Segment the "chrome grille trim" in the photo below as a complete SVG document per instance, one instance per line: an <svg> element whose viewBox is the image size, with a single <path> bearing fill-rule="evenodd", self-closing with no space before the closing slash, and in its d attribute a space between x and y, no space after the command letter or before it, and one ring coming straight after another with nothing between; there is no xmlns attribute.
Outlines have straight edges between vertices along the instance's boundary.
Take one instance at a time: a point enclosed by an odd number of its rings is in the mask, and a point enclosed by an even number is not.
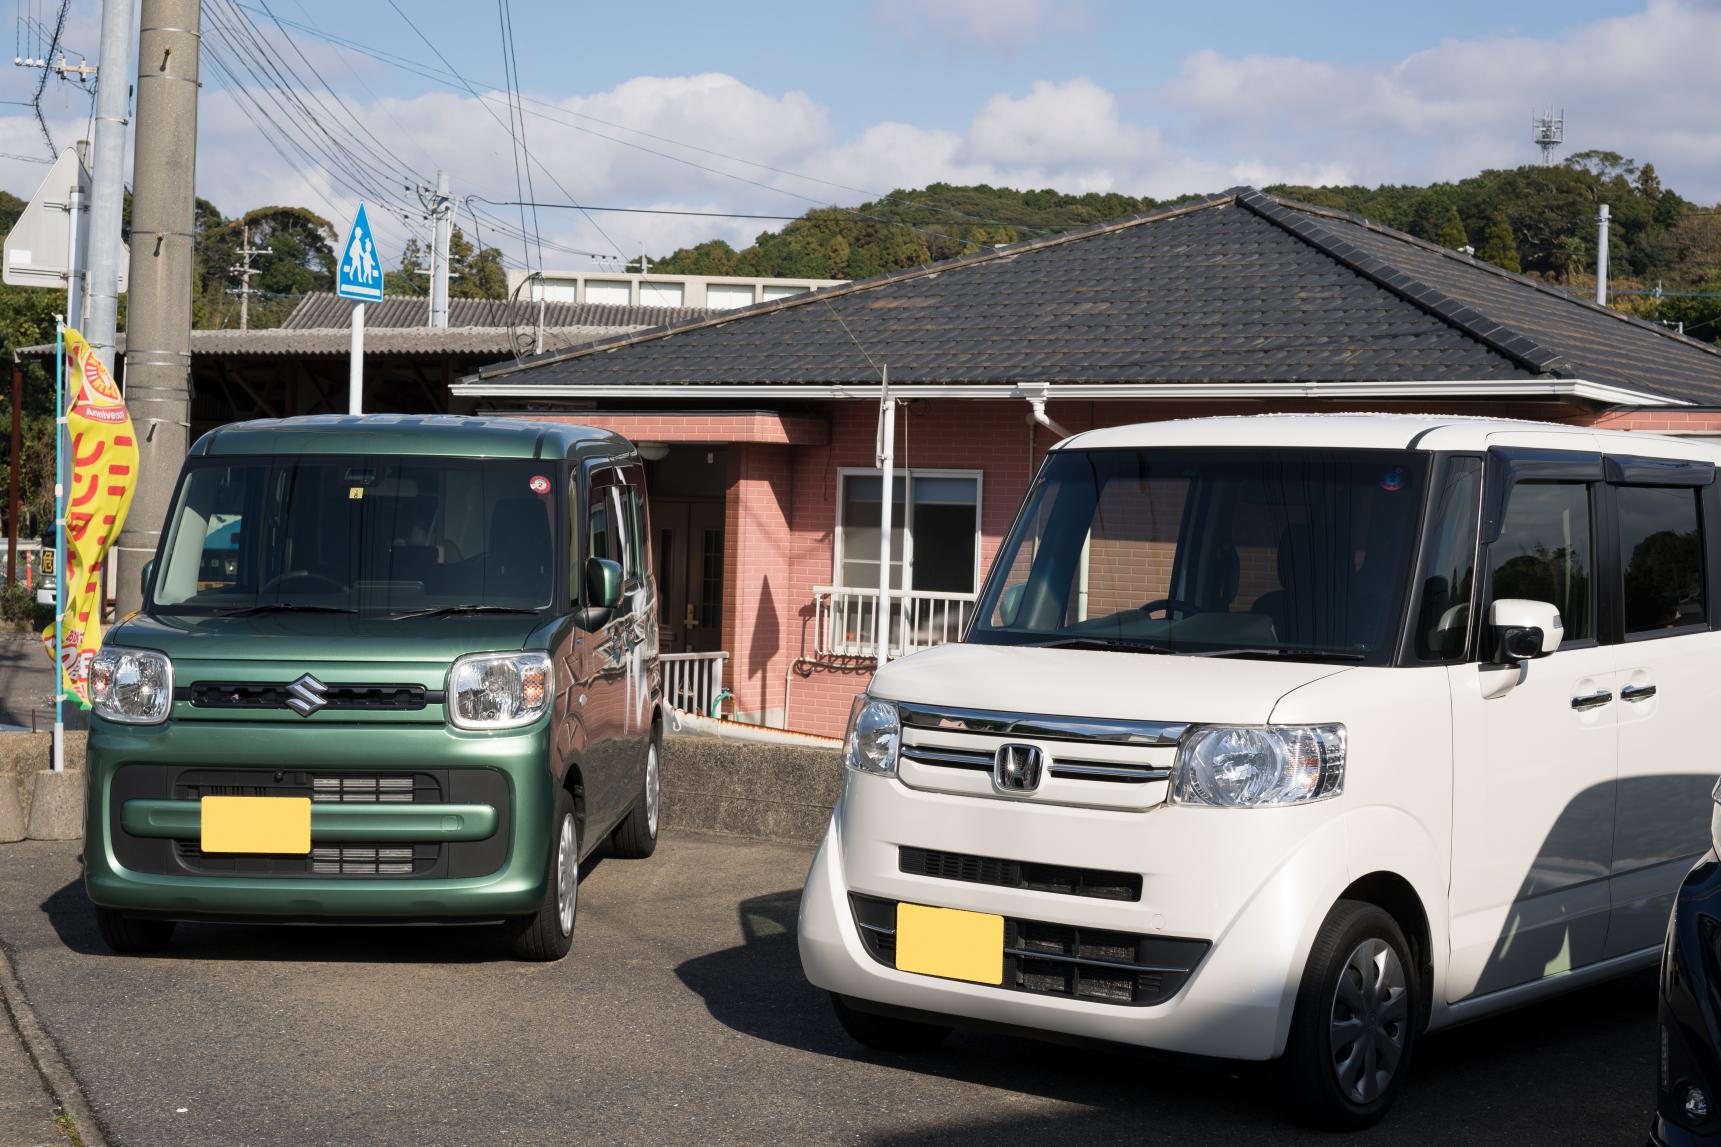
<svg viewBox="0 0 1721 1147"><path fill-rule="evenodd" d="M1171 769L1146 766L1067 761L1053 758L1049 769L1052 776L1080 780L1115 781L1127 783L1143 783L1169 779Z"/></svg>
<svg viewBox="0 0 1721 1147"><path fill-rule="evenodd" d="M1169 747L1177 744L1188 727L1187 723L1037 715L977 709L943 708L910 703L898 703L900 719L904 727L1036 739L1047 741L1068 741L1150 747Z"/></svg>
<svg viewBox="0 0 1721 1147"><path fill-rule="evenodd" d="M918 763L936 766L964 768L990 772L996 756L994 751L967 750L917 745L904 745L900 751L904 757Z"/></svg>

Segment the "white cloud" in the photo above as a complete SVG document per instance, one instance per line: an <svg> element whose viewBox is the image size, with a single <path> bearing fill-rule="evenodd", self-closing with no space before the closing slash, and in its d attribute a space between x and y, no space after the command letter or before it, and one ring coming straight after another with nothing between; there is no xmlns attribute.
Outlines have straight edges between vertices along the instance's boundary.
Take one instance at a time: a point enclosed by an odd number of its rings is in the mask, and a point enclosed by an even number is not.
<svg viewBox="0 0 1721 1147"><path fill-rule="evenodd" d="M547 106L528 104L527 135L541 168L531 171L532 192L544 204L565 199L544 168L585 204L794 215L816 202L854 204L869 195L941 181L1169 197L1241 184L1418 182L1531 161L1529 114L1537 105L1565 106L1569 152L1599 146L1655 162L1667 185L1706 202L1721 199L1721 125L1709 112L1721 104L1721 72L1708 59L1721 37L1721 4L1708 0L1653 0L1644 10L1543 39L1503 36L1450 39L1401 59L1365 66L1286 56L1191 53L1162 90L1122 92L1081 76L1013 82L1003 90L978 93L966 114L939 123L884 121L838 131L817 92L768 91L723 73L631 79L605 91L543 95ZM400 158L377 157L374 194L409 203L399 183L446 167L456 193L502 202L518 198L504 98L445 91L379 100L341 85L346 63L313 57L359 116ZM210 83L200 109L198 192L229 214L272 203L304 204L343 226L357 196L348 173L274 152L236 94ZM594 214L607 239L580 213L544 207L537 216L547 242L577 249L659 253L716 236L742 246L778 221L664 215ZM967 35L1042 34L1059 15L1038 0L903 7L881 0L880 18L918 16ZM518 207L482 205L481 237L520 258ZM0 154L42 151L32 116L0 115ZM86 126L84 101L62 99L52 121L56 136L70 141ZM44 168L0 159L0 185L27 195ZM407 230L373 210L392 256ZM260 92L271 124L297 123ZM547 262L572 265L572 256L546 251ZM341 131L339 116L328 116L323 127Z"/></svg>

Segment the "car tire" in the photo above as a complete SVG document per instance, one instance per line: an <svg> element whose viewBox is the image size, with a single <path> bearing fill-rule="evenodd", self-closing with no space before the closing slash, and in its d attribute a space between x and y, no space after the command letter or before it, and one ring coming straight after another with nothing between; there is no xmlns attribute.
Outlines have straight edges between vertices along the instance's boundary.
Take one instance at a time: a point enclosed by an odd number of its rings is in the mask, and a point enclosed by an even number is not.
<svg viewBox="0 0 1721 1147"><path fill-rule="evenodd" d="M112 909L97 906L95 910L98 929L105 944L116 954L131 954L153 952L165 947L170 941L176 926L174 921L128 917Z"/></svg>
<svg viewBox="0 0 1721 1147"><path fill-rule="evenodd" d="M655 852L661 817L661 746L658 738L654 736L648 747L646 764L640 793L631 811L613 833L611 842L614 855L626 859L642 859L650 857Z"/></svg>
<svg viewBox="0 0 1721 1147"><path fill-rule="evenodd" d="M851 1038L873 1050L897 1053L917 1052L931 1049L941 1043L952 1031L949 1027L875 1014L855 1008L843 996L833 993L831 999L839 1023Z"/></svg>
<svg viewBox="0 0 1721 1147"><path fill-rule="evenodd" d="M1398 923L1380 907L1359 901L1339 901L1330 912L1319 931L1306 964L1279 1073L1288 1100L1306 1122L1328 1130L1353 1130L1370 1126L1383 1117L1396 1099L1408 1070L1422 1021L1417 963Z"/></svg>
<svg viewBox="0 0 1721 1147"><path fill-rule="evenodd" d="M577 909L579 853L579 824L572 796L565 789L558 792L554 820L549 842L545 891L536 915L515 922L512 949L515 956L524 961L549 962L559 960L570 952Z"/></svg>

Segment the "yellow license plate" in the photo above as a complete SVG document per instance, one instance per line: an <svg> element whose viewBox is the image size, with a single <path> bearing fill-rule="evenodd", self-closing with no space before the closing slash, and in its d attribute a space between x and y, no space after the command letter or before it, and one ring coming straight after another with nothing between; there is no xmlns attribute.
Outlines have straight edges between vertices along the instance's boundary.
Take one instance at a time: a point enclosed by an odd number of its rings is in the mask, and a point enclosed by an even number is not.
<svg viewBox="0 0 1721 1147"><path fill-rule="evenodd" d="M904 971L993 985L1003 983L1004 920L1002 916L904 903L898 903L896 919L896 968Z"/></svg>
<svg viewBox="0 0 1721 1147"><path fill-rule="evenodd" d="M244 797L210 796L201 798L201 849L207 853L232 853L305 855L310 852L311 802L308 797Z"/></svg>

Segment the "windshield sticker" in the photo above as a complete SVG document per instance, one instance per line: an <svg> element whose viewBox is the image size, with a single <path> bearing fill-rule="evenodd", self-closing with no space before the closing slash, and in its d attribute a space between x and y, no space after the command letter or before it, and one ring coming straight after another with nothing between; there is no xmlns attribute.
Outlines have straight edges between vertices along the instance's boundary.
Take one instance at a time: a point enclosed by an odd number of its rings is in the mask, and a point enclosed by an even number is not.
<svg viewBox="0 0 1721 1147"><path fill-rule="evenodd" d="M1394 468L1382 476L1379 481L1380 488L1389 492L1395 492L1401 490L1405 485L1405 471L1401 468Z"/></svg>
<svg viewBox="0 0 1721 1147"><path fill-rule="evenodd" d="M540 475L535 475L530 479L529 488L535 493L541 496L549 493L551 486L547 477Z"/></svg>
<svg viewBox="0 0 1721 1147"><path fill-rule="evenodd" d="M364 496L365 486L350 486L348 494L349 500L362 500Z"/></svg>

